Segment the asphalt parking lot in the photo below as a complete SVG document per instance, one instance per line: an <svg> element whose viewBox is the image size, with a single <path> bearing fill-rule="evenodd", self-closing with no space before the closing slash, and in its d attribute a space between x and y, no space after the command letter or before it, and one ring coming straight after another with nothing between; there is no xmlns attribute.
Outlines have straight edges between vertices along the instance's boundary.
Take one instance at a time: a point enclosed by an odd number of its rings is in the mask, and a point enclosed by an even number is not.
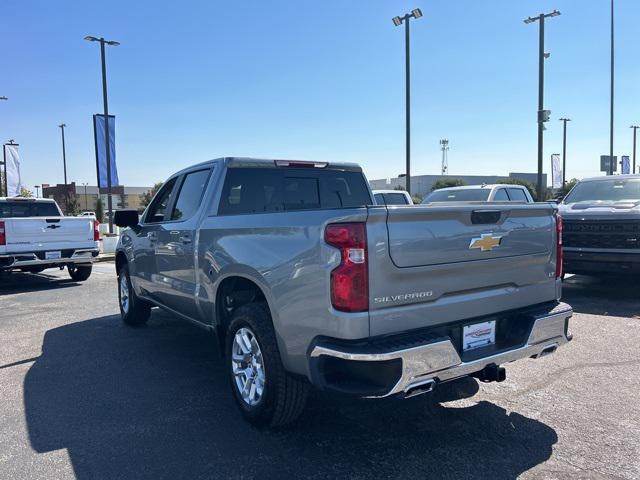
<svg viewBox="0 0 640 480"><path fill-rule="evenodd" d="M40 275L17 274L0 286L0 479L50 478L435 478L640 478L640 300L638 281L574 276L565 282L565 299L576 311L572 324L575 340L555 354L538 360L526 360L507 366L507 382L478 385L474 380L409 400L357 401L316 393L312 395L304 419L288 430L258 431L245 423L235 408L215 343L203 332L156 310L146 328L126 328L119 320L113 263L95 264L93 276L83 284L71 282L65 272L48 271ZM463 399L444 402L455 395Z"/></svg>

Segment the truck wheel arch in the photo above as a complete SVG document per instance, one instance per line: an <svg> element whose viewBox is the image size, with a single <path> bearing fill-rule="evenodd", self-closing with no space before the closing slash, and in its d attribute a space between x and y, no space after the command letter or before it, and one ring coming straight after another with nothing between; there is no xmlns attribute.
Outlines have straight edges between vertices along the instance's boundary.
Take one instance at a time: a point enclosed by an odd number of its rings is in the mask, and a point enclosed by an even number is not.
<svg viewBox="0 0 640 480"><path fill-rule="evenodd" d="M265 303L270 312L273 312L270 303L261 286L252 279L244 276L231 274L220 281L216 290L215 301L215 319L214 326L221 348L221 353L224 354L224 339L234 311L238 308L249 303Z"/></svg>

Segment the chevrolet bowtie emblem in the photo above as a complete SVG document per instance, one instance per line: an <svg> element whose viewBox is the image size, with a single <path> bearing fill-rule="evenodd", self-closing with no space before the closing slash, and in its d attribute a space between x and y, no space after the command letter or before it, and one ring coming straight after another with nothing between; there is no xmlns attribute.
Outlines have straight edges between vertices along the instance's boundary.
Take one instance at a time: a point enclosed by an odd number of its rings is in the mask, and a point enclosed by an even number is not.
<svg viewBox="0 0 640 480"><path fill-rule="evenodd" d="M494 248L499 246L501 242L502 236L493 236L493 234L482 234L481 237L472 238L471 243L470 241L469 249L479 249L484 252L485 251L490 251Z"/></svg>

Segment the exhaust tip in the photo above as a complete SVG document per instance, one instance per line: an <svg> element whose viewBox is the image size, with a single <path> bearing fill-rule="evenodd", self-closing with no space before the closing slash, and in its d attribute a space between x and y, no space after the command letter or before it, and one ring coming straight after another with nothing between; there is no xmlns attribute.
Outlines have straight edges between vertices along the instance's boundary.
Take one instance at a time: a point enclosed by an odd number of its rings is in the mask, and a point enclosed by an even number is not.
<svg viewBox="0 0 640 480"><path fill-rule="evenodd" d="M436 383L434 379L430 379L425 381L415 383L409 386L405 390L405 398L409 398L426 393L433 391Z"/></svg>

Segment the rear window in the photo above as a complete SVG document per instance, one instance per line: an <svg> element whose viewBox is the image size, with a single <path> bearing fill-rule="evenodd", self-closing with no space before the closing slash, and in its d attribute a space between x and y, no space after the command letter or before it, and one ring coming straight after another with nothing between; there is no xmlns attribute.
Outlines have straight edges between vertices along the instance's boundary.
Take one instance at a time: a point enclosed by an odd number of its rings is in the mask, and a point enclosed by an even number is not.
<svg viewBox="0 0 640 480"><path fill-rule="evenodd" d="M408 205L407 199L405 195L400 193L386 193L383 194L386 205Z"/></svg>
<svg viewBox="0 0 640 480"><path fill-rule="evenodd" d="M435 202L462 201L487 201L491 189L484 189L476 188L474 189L448 190L437 190L433 192L424 199L422 203Z"/></svg>
<svg viewBox="0 0 640 480"><path fill-rule="evenodd" d="M60 216L57 206L52 202L9 201L5 202L0 202L0 218L33 217L45 217Z"/></svg>
<svg viewBox="0 0 640 480"><path fill-rule="evenodd" d="M370 194L362 173L358 172L331 170L310 170L306 168L232 168L227 171L218 215L227 215L292 211L300 210L354 208L371 204Z"/></svg>

